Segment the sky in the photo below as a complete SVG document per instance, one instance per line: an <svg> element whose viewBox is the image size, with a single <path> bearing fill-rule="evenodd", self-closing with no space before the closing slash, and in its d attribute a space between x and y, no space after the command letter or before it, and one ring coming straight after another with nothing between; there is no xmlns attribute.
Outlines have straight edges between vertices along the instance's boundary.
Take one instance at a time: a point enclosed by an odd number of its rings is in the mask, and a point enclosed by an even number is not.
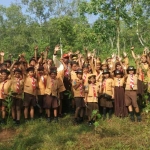
<svg viewBox="0 0 150 150"><path fill-rule="evenodd" d="M20 0L0 0L0 5L2 5L8 7L9 7L12 2L20 2ZM94 15L87 15L88 20L90 24L91 24L98 19L98 17Z"/></svg>

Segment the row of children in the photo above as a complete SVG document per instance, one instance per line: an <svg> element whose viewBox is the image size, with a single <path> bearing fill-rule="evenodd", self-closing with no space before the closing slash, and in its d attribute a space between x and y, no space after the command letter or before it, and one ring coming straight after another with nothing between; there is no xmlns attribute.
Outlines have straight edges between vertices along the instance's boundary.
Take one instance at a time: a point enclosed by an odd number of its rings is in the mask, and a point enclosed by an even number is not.
<svg viewBox="0 0 150 150"><path fill-rule="evenodd" d="M62 56L59 61L57 57L57 52L61 49L56 45L53 56L53 60L47 58L48 52L48 48L45 50L45 58L42 53L40 57L36 57L38 48L35 48L35 56L27 63L24 55L20 55L17 61L11 64L10 60L6 60L3 64L2 60L4 55L1 55L1 65L0 100L0 104L2 112L2 118L1 123L4 123L6 115L6 107L4 103L7 98L10 90L13 102L12 109L12 117L17 124L20 124L20 120L22 103L23 101L24 110L24 117L27 121L29 117L28 112L30 112L30 119L34 119L34 107L37 102L40 106L39 112L41 115L44 109L46 113L48 122L51 122L51 110L53 110L55 123L58 121L58 115L60 115L68 109L70 102L68 96L66 96L66 91L71 91L74 96L72 100L72 107L76 108L75 115L75 122L79 123L83 121L85 109L88 117L89 125L91 125L94 121L96 117L92 118L92 111L102 109L103 119L106 119L107 109L109 114L109 118L111 118L113 109L116 116L121 117L127 117L129 112L131 121L135 121L134 112L135 111L137 117L137 121L141 121L141 117L139 107L137 103L137 95L142 99L144 92L150 93L150 85L149 87L150 79L149 54L144 48L144 54L140 57L135 55L133 46L131 50L132 55L136 62L137 70L133 66L129 66L129 60L127 54L123 52L123 60L114 54L102 62L96 56L94 49L92 54L85 49L85 53L84 57L79 51L75 53L70 52ZM25 96L22 101L22 95Z"/></svg>

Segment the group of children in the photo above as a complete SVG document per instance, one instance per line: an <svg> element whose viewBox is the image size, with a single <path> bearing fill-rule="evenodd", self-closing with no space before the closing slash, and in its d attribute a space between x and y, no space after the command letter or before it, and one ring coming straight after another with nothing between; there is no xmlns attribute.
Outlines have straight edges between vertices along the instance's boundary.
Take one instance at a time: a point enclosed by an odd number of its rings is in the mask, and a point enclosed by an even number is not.
<svg viewBox="0 0 150 150"><path fill-rule="evenodd" d="M55 122L58 122L58 117L70 107L75 108L75 117L74 119L75 123L82 123L86 115L88 118L88 123L90 127L95 122L96 116L91 112L95 111L102 114L103 120L107 119L107 112L108 114L108 119L111 119L113 111L117 117L127 117L129 113L131 121L135 121L135 114L138 122L140 122L141 118L139 106L137 102L137 95L141 103L144 93L150 94L150 53L148 53L146 48L140 57L135 55L133 46L131 52L136 64L136 69L132 66L129 65L129 60L127 54L123 52L123 59L122 59L114 54L106 59L105 61L101 62L100 58L97 58L94 49L92 53L85 49L85 53L84 57L78 50L75 54L71 52L64 54L59 60L57 57L57 52L61 49L56 45L53 56L53 59L47 59L48 51L48 47L45 52L45 55L37 56L37 46L35 49L35 56L27 63L24 55L20 55L17 61L11 63L10 59L3 62L3 55L1 55L1 63L0 70L1 68L0 81L0 96L1 120L1 124L5 123L7 113L6 109L7 107L5 100L10 96L12 100L12 117L15 124L20 125L21 111L23 107L25 121L32 120L34 119L35 106L38 104L39 108L39 117L44 113L48 122L51 122L53 117ZM74 95L70 102L69 96L67 95L68 91ZM150 99L150 95L147 101L147 103Z"/></svg>

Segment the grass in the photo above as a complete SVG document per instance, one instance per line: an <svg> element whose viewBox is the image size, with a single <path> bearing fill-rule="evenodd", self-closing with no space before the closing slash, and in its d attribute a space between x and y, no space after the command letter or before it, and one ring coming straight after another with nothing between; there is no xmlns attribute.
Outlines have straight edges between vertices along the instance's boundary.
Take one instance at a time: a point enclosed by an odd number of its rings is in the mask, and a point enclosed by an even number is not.
<svg viewBox="0 0 150 150"><path fill-rule="evenodd" d="M139 150L150 150L150 118L144 114L142 123L134 123L130 122L129 118L121 119L114 116L111 121L106 120L106 121L99 120L99 127L95 129L94 127L88 127L87 123L79 125L74 125L72 122L72 116L68 115L64 118L60 119L58 124L54 123L53 122L49 124L43 119L42 121L37 119L37 120L22 125L18 127L13 126L12 128L1 127L1 131L0 133L7 130L8 134L13 134L8 138L4 140L0 137L0 150L74 150L76 149L85 150L89 149L94 150L134 150L134 149ZM12 132L9 131L14 131Z"/></svg>

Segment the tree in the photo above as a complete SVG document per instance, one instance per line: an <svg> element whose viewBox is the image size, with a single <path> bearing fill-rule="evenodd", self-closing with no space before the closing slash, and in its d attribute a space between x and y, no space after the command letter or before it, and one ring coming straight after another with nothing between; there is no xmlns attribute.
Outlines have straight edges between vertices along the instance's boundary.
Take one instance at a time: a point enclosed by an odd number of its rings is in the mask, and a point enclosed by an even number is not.
<svg viewBox="0 0 150 150"><path fill-rule="evenodd" d="M80 11L83 16L86 13L93 14L97 15L104 20L113 20L115 21L116 31L116 44L118 52L118 55L120 55L120 21L123 20L125 21L129 19L128 10L129 1L127 0L112 0L101 0L97 1L93 0L88 1L90 2L84 1L80 6Z"/></svg>

